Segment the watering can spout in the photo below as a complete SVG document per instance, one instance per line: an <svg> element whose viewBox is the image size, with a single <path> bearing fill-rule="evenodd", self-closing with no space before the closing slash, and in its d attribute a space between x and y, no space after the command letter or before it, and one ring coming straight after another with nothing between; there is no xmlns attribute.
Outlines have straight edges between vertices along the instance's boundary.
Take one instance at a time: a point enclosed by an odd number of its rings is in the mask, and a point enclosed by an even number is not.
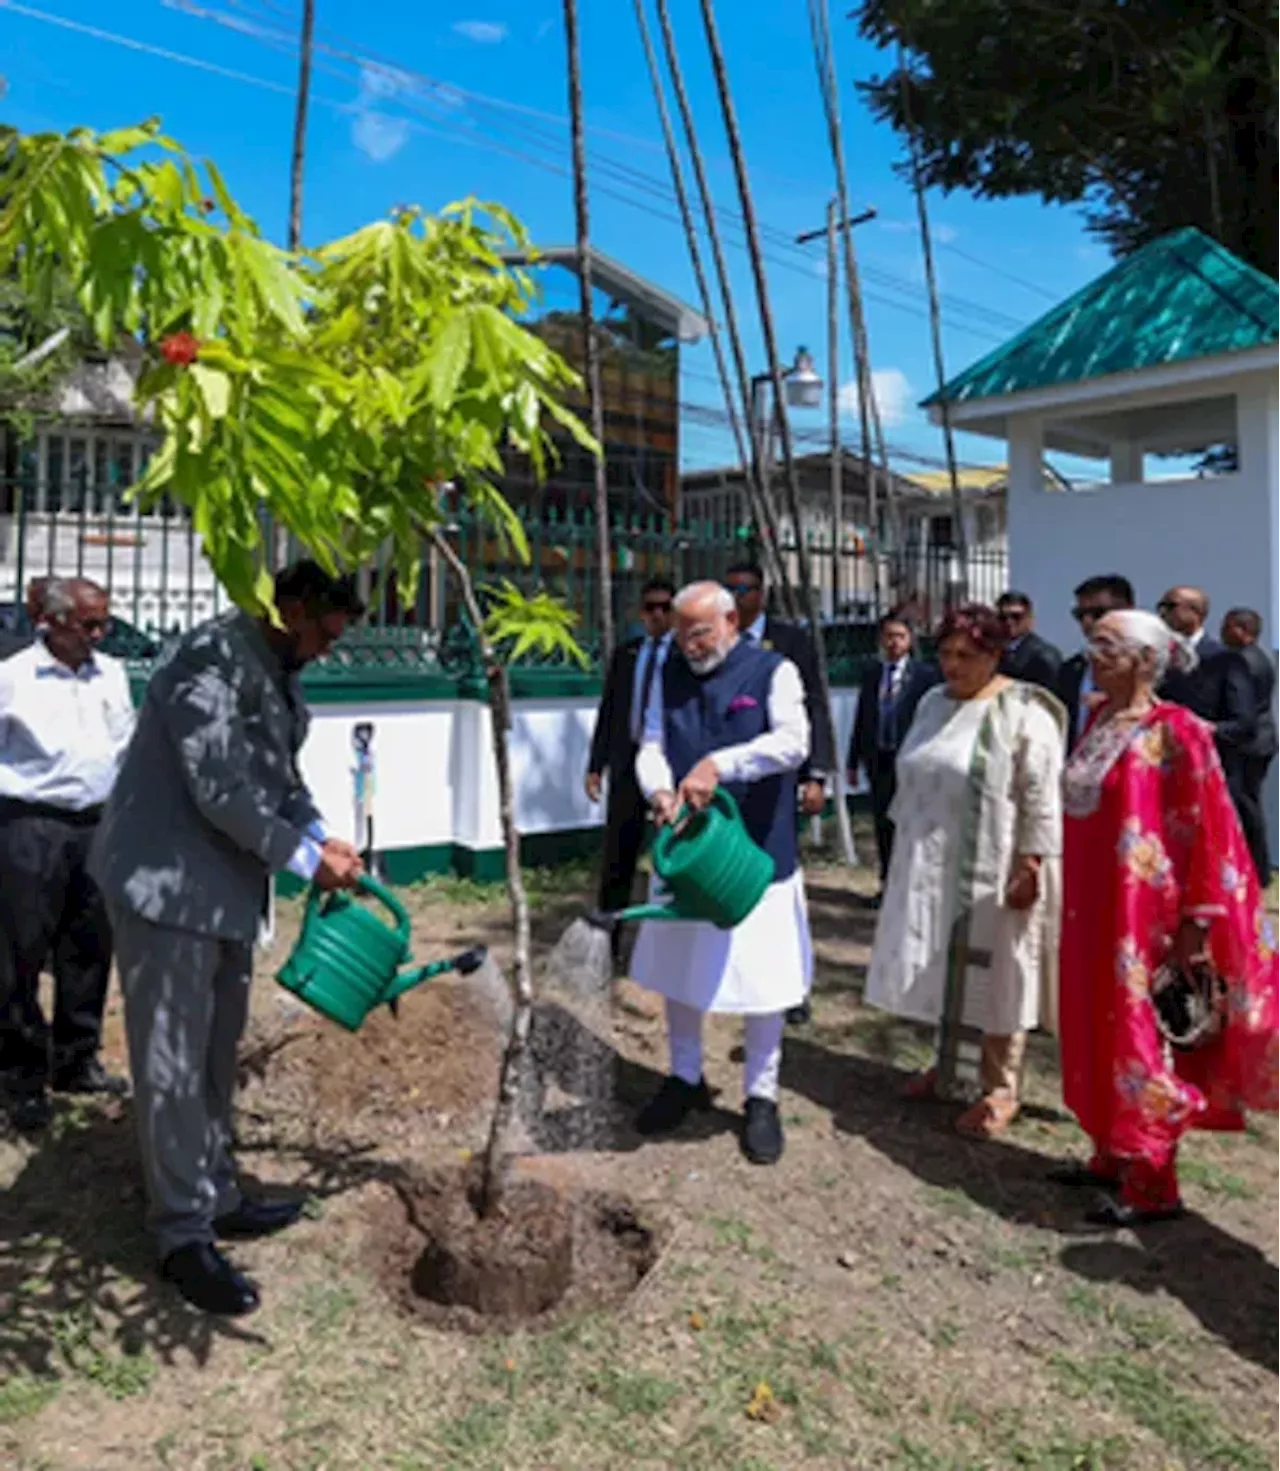
<svg viewBox="0 0 1280 1471"><path fill-rule="evenodd" d="M631 906L622 910L613 912L597 912L588 916L588 922L594 926L611 932L622 924L654 920L660 921L697 920L701 916L684 911L676 901L661 903L649 903Z"/></svg>
<svg viewBox="0 0 1280 1471"><path fill-rule="evenodd" d="M459 974L465 976L473 973L483 965L487 955L487 947L479 946L455 956L400 971L389 983L381 999L389 1004L416 987L442 974L455 971Z"/></svg>

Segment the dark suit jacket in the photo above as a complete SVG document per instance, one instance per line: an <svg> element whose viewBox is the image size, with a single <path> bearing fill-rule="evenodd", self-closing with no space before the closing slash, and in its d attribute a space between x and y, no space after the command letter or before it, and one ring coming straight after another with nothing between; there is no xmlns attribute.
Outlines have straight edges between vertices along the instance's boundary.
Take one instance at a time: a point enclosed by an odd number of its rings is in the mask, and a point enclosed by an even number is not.
<svg viewBox="0 0 1280 1471"><path fill-rule="evenodd" d="M1213 725L1219 742L1240 750L1252 741L1256 728L1256 697L1250 668L1238 651L1231 650L1214 640L1205 637L1199 644L1197 667L1189 673L1170 671L1160 686L1159 697L1186 707Z"/></svg>
<svg viewBox="0 0 1280 1471"><path fill-rule="evenodd" d="M1219 731L1219 740L1225 751L1236 750L1240 755L1268 760L1274 758L1277 752L1277 729L1273 706L1276 682L1276 671L1273 662L1264 650L1255 644L1236 651L1249 673L1254 699L1254 726L1251 738L1238 738L1232 727Z"/></svg>
<svg viewBox="0 0 1280 1471"><path fill-rule="evenodd" d="M1007 650L1001 660L1000 671L1012 678L1039 686L1056 695L1062 663L1061 653L1056 647L1033 631L1023 636L1014 649Z"/></svg>
<svg viewBox="0 0 1280 1471"><path fill-rule="evenodd" d="M766 615L763 645L773 649L796 665L800 673L805 693L806 710L810 725L810 753L807 761L797 774L801 784L808 780L820 780L834 773L835 742L829 707L822 697L817 672L816 656L810 636L804 628Z"/></svg>
<svg viewBox="0 0 1280 1471"><path fill-rule="evenodd" d="M910 658L904 672L896 706L893 737L888 748L881 748L879 741L880 687L883 676L883 663L877 660L865 673L860 686L847 762L847 768L869 770L874 760L882 759L882 750L895 755L913 719L917 705L924 694L941 680L940 671L935 664Z"/></svg>
<svg viewBox="0 0 1280 1471"><path fill-rule="evenodd" d="M1056 685L1056 693L1068 711L1067 740L1068 751L1076 744L1081 689L1088 664L1087 656L1081 651L1062 662Z"/></svg>
<svg viewBox="0 0 1280 1471"><path fill-rule="evenodd" d="M645 640L635 639L615 649L606 678L602 701L598 711L592 737L588 768L590 772L609 775L611 789L617 790L622 784L634 779L634 763L636 748L631 729L633 689L637 658Z"/></svg>
<svg viewBox="0 0 1280 1471"><path fill-rule="evenodd" d="M7 658L27 647L34 640L31 634L0 627L0 661Z"/></svg>

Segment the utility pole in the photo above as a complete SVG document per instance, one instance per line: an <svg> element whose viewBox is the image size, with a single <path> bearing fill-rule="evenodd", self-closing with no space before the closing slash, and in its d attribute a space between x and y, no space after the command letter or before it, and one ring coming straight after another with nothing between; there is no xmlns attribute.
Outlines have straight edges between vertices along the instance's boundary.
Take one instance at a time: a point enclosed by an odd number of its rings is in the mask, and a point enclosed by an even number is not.
<svg viewBox="0 0 1280 1471"><path fill-rule="evenodd" d="M837 201L833 199L828 203L826 234L828 374L828 409L830 444L830 479L833 532L831 581L832 585L832 619L839 619L841 612L841 559L843 535L842 474L842 450L839 433L839 374L840 368L838 330L839 283L837 252Z"/></svg>
<svg viewBox="0 0 1280 1471"><path fill-rule="evenodd" d="M594 462L594 508L597 538L601 664L607 670L613 652L614 640L612 597L612 571L604 423L598 336L595 325L589 234L589 219L577 0L563 0L566 41L576 228L576 250L584 340L584 365L589 399L590 425L599 450Z"/></svg>
<svg viewBox="0 0 1280 1471"><path fill-rule="evenodd" d="M301 248L306 137L314 27L314 0L303 0L298 82L291 164L291 177L288 248L296 252Z"/></svg>
<svg viewBox="0 0 1280 1471"><path fill-rule="evenodd" d="M904 49L899 44L898 53L899 87L907 136L928 295L931 337L946 462L949 477L953 512L953 546L960 565L959 598L962 603L967 600L969 571L963 500L958 474L949 404L946 395L946 378L942 338L940 308L930 230L917 139L913 121Z"/></svg>

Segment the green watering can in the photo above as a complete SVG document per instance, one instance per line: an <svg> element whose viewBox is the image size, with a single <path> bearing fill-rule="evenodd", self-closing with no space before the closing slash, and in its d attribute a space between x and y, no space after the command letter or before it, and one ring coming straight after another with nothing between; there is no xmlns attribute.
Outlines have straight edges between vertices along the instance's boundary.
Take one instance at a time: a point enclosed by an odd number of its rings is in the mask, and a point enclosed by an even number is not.
<svg viewBox="0 0 1280 1471"><path fill-rule="evenodd" d="M709 922L724 930L733 929L752 912L775 877L775 862L748 834L735 798L724 788L717 788L708 807L698 811L684 806L674 822L657 830L651 855L655 874L672 897L669 903L637 905L615 912L592 915L592 922L608 929L624 922L643 920L689 920Z"/></svg>
<svg viewBox="0 0 1280 1471"><path fill-rule="evenodd" d="M451 958L404 970L399 969L410 960L410 918L393 895L368 876L360 878L358 887L381 903L395 922L392 928L344 891L325 894L313 887L310 892L299 937L290 956L276 976L279 983L314 1009L351 1032L357 1031L370 1012L382 1004L392 1004L405 992L438 975L452 971L465 975L476 971L487 957L485 947L474 948Z"/></svg>

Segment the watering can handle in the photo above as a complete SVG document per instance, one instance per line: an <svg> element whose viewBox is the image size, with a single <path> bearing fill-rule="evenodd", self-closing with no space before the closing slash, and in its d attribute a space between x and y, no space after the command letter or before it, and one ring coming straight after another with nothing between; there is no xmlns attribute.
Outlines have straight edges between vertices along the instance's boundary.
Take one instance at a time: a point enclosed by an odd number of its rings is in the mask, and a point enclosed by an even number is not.
<svg viewBox="0 0 1280 1471"><path fill-rule="evenodd" d="M725 787L718 785L712 793L708 806L718 808L727 818L736 819L740 817L739 807L732 795ZM679 808L670 826L673 834L682 829L689 819L696 814L696 810L686 801Z"/></svg>
<svg viewBox="0 0 1280 1471"><path fill-rule="evenodd" d="M411 932L411 923L408 913L391 892L369 875L362 875L357 882L358 888L379 901L395 920L397 930L401 938L407 943Z"/></svg>
<svg viewBox="0 0 1280 1471"><path fill-rule="evenodd" d="M379 901L390 913L395 922L398 935L407 945L411 931L411 924L408 914L393 894L374 879L363 874L357 881L356 887ZM313 884L310 889L307 901L307 916L317 911L330 895Z"/></svg>

